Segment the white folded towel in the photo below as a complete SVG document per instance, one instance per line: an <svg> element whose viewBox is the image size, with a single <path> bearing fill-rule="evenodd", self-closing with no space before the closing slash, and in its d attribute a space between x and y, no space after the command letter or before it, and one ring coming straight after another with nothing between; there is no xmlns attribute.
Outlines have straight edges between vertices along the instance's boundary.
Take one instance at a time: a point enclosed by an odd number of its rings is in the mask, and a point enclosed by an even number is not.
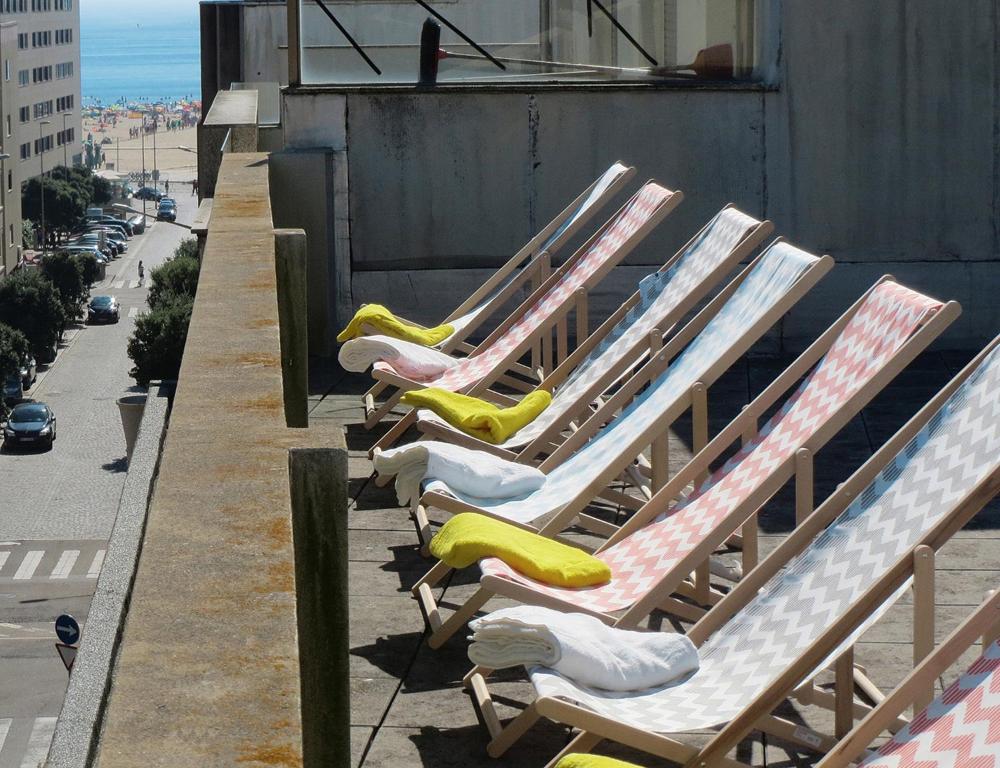
<svg viewBox="0 0 1000 768"><path fill-rule="evenodd" d="M545 666L582 685L613 691L636 691L670 683L699 669L698 651L687 637L673 633L624 630L608 626L594 616L578 613L567 613L536 606L517 606L498 610L468 623L473 632L467 656L476 664L493 670L515 666Z"/></svg>
<svg viewBox="0 0 1000 768"><path fill-rule="evenodd" d="M419 498L421 481L440 480L460 493L483 498L509 498L523 495L539 489L545 483L545 474L534 467L505 460L491 454L437 441L421 441L379 452L374 457L374 469L383 476L396 475L395 486L399 503L404 506Z"/></svg>
<svg viewBox="0 0 1000 768"><path fill-rule="evenodd" d="M379 361L390 364L398 373L406 377L421 380L430 379L439 375L456 364L456 359L435 349L386 336L376 335L356 338L345 342L338 353L338 360L345 370L353 372L363 372Z"/></svg>

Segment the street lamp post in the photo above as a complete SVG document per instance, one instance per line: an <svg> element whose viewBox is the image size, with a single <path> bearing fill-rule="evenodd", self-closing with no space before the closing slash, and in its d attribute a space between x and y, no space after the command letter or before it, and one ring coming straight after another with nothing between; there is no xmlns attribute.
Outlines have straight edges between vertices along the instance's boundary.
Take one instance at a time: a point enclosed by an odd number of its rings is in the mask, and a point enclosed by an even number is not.
<svg viewBox="0 0 1000 768"><path fill-rule="evenodd" d="M64 166L68 167L68 149L67 130L66 121L68 116L65 112L62 116L63 122L63 130L62 135L64 150Z"/></svg>
<svg viewBox="0 0 1000 768"><path fill-rule="evenodd" d="M44 191L44 144L42 135L44 126L52 124L50 120L42 120L39 124L39 147L40 169L40 187L41 219L41 249L44 257L46 246L45 210Z"/></svg>
<svg viewBox="0 0 1000 768"><path fill-rule="evenodd" d="M146 118L143 112L142 119L142 126L140 132L141 139L142 165L141 190L146 184L145 147L145 138ZM146 212L146 195L144 192L143 197L143 215L145 218Z"/></svg>
<svg viewBox="0 0 1000 768"><path fill-rule="evenodd" d="M158 130L158 118L154 113L153 136L153 167L154 189L158 189L158 185L159 177L157 169L156 154L156 138Z"/></svg>

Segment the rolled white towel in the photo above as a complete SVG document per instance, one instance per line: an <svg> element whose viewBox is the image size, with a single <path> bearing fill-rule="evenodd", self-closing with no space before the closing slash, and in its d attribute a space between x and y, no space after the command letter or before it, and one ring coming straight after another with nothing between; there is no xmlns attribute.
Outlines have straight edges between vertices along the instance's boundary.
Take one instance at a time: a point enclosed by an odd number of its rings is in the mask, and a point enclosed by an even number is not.
<svg viewBox="0 0 1000 768"><path fill-rule="evenodd" d="M687 637L675 633L626 630L610 627L595 617L579 613L567 613L536 606L517 606L498 610L468 623L473 632L467 655L474 663L492 669L516 666L545 666L582 685L613 691L635 691L663 685L678 680L699 668L698 651Z"/></svg>
<svg viewBox="0 0 1000 768"><path fill-rule="evenodd" d="M535 491L545 483L545 474L534 467L505 460L491 454L437 441L421 441L379 452L374 457L374 469L382 476L396 475L395 486L399 503L405 506L419 498L421 482L439 479L460 493L485 498L511 498Z"/></svg>
<svg viewBox="0 0 1000 768"><path fill-rule="evenodd" d="M435 349L386 336L376 335L356 338L343 343L338 354L338 361L345 370L353 372L363 372L379 361L390 364L398 373L406 377L421 380L430 379L439 375L456 364L456 359Z"/></svg>

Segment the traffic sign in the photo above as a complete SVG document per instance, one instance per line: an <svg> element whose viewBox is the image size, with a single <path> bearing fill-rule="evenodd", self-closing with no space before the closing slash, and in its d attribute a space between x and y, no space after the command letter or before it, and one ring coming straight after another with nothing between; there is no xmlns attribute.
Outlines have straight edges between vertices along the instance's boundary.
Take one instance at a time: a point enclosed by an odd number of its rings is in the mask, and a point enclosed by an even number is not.
<svg viewBox="0 0 1000 768"><path fill-rule="evenodd" d="M80 628L78 623L75 618L68 614L62 614L55 620L55 630L58 637L63 644L72 645L78 643L80 636Z"/></svg>
<svg viewBox="0 0 1000 768"><path fill-rule="evenodd" d="M78 649L76 646L59 643L56 643L57 650L68 672L71 671L77 655Z"/></svg>

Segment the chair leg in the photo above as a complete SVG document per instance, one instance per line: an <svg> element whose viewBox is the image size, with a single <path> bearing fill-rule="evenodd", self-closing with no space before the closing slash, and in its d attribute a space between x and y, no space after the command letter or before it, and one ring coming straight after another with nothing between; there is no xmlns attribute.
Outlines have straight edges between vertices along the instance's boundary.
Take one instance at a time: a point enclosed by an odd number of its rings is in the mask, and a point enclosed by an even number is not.
<svg viewBox="0 0 1000 768"><path fill-rule="evenodd" d="M486 602L493 596L492 592L480 587L475 593L438 627L432 631L428 638L428 646L434 649L440 648L451 636L465 625ZM429 593L429 587L424 587L420 592Z"/></svg>
<svg viewBox="0 0 1000 768"><path fill-rule="evenodd" d="M533 702L527 708L514 718L497 734L491 740L487 745L487 752L490 757L499 758L538 721L540 717Z"/></svg>
<svg viewBox="0 0 1000 768"><path fill-rule="evenodd" d="M402 390L398 390L376 409L374 403L374 399L366 395L365 400L366 419L364 423L365 429L371 429L379 422L388 415L391 411L399 402L404 393Z"/></svg>
<svg viewBox="0 0 1000 768"><path fill-rule="evenodd" d="M594 749L603 739L597 735L586 731L582 731L571 740L564 749L559 752L546 766L546 768L553 768L564 757L569 754L578 753L588 753Z"/></svg>
<svg viewBox="0 0 1000 768"><path fill-rule="evenodd" d="M373 456L375 450L385 450L391 447L399 440L409 427L416 422L417 412L415 408L400 418L386 434L381 437L373 446L369 453L369 459Z"/></svg>
<svg viewBox="0 0 1000 768"><path fill-rule="evenodd" d="M476 664L463 678L462 685L464 690L472 690L472 681L475 675L484 679L490 676L494 670Z"/></svg>
<svg viewBox="0 0 1000 768"><path fill-rule="evenodd" d="M417 503L412 511L411 518L415 526L420 545L420 554L424 557L430 557L429 545L433 535L430 522L426 512L426 509L423 504Z"/></svg>

